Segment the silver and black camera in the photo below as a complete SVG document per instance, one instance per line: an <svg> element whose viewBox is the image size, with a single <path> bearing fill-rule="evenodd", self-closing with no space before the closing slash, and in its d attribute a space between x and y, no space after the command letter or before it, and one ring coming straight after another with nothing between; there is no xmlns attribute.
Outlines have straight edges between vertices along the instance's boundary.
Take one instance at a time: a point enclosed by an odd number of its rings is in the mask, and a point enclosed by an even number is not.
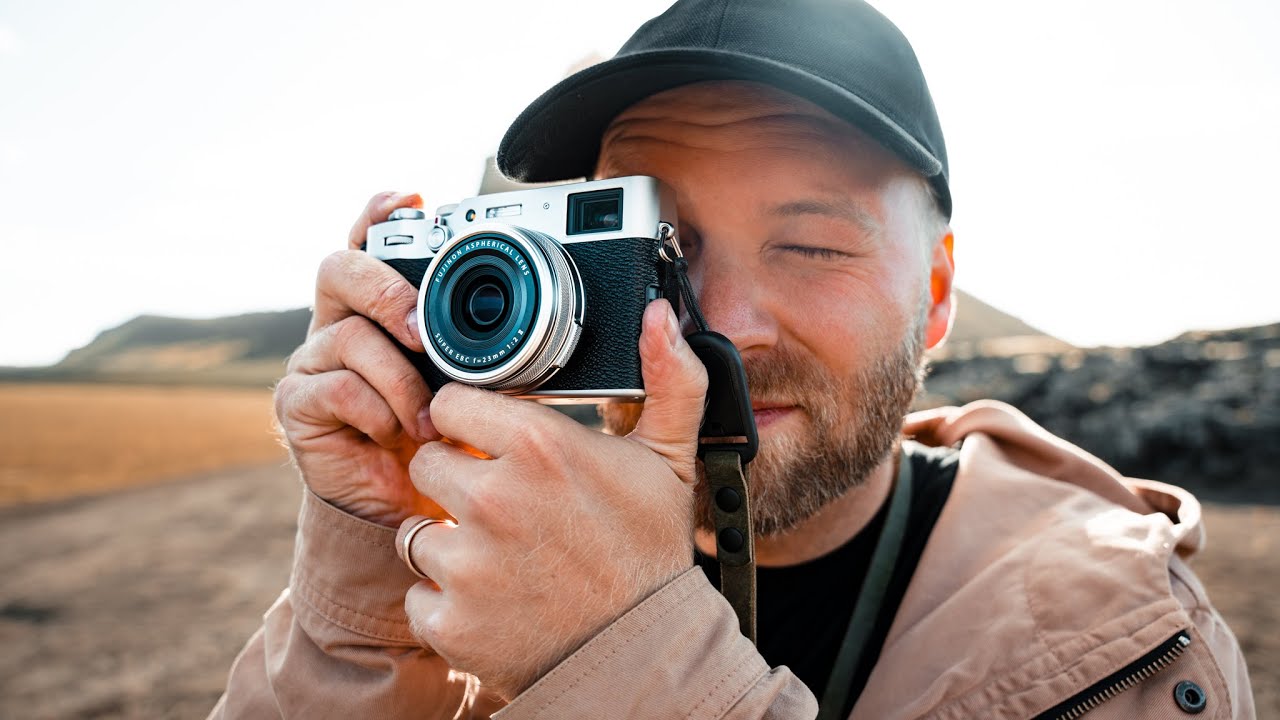
<svg viewBox="0 0 1280 720"><path fill-rule="evenodd" d="M434 390L451 380L545 402L638 401L645 397L637 348L643 311L650 300L666 296L679 311L677 275L663 250L677 224L674 193L653 177L635 176L480 196L438 209L433 218L416 209L401 209L367 231L366 252L384 261L419 288L417 325L427 352L404 351Z"/></svg>

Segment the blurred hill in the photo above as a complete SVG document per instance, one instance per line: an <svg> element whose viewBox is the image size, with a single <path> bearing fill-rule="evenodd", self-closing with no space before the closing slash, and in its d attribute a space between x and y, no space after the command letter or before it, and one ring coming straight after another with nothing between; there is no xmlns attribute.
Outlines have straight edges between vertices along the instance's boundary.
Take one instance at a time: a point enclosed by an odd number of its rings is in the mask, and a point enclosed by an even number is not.
<svg viewBox="0 0 1280 720"><path fill-rule="evenodd" d="M283 372L285 359L304 340L311 313L306 308L279 312L265 312L211 319L190 319L145 315L133 319L117 327L105 330L86 346L72 351L60 363L44 368L0 369L0 380L101 381L135 383L255 386L271 385ZM958 315L947 346L968 354L1014 347L1050 351L1068 350L1072 347L959 290L957 294Z"/></svg>
<svg viewBox="0 0 1280 720"><path fill-rule="evenodd" d="M212 319L189 319L144 315L102 332L87 345L71 352L59 363L45 368L0 369L0 380L93 381L158 384L227 385L261 387L272 383L283 373L284 359L304 340L311 313L306 308L288 311L256 313Z"/></svg>
<svg viewBox="0 0 1280 720"><path fill-rule="evenodd" d="M968 356L976 354L991 355L1004 355L1030 351L1041 352L1059 352L1073 349L1072 345L1029 325L1020 319L996 308L961 290L956 290L954 300L956 308L956 316L946 343L933 353L934 357Z"/></svg>

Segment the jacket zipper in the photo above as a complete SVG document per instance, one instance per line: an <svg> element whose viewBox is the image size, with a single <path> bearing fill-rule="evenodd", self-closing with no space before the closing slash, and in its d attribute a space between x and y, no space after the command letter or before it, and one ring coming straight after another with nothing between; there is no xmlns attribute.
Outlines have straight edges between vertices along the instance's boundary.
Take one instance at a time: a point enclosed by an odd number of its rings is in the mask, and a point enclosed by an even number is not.
<svg viewBox="0 0 1280 720"><path fill-rule="evenodd" d="M1032 720L1074 720L1127 690L1146 680L1171 665L1191 644L1191 636L1185 631L1181 631L1137 660L1056 706L1037 716Z"/></svg>

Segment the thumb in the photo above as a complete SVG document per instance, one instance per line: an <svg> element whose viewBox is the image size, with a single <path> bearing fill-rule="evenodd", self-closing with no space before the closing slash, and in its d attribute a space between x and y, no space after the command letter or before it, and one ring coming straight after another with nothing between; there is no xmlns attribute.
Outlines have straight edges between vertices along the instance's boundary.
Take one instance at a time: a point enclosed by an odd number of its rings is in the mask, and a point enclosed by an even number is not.
<svg viewBox="0 0 1280 720"><path fill-rule="evenodd" d="M628 437L643 444L663 456L684 482L694 483L694 462L699 428L703 417L708 381L705 368L685 339L669 302L665 298L650 302L644 313L639 348L646 397L641 414L633 431Z"/></svg>

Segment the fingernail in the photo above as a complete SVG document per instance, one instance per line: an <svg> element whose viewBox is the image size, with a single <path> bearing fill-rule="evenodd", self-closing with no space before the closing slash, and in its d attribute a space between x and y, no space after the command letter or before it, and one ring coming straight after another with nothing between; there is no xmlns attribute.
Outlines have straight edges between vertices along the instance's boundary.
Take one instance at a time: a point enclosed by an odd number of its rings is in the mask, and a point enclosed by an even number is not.
<svg viewBox="0 0 1280 720"><path fill-rule="evenodd" d="M668 304L666 314L666 332L669 343L674 349L677 346L681 337L679 322L675 316L672 307Z"/></svg>
<svg viewBox="0 0 1280 720"><path fill-rule="evenodd" d="M420 436L422 440L426 441L438 439L438 434L431 420L429 404L420 410L417 417Z"/></svg>
<svg viewBox="0 0 1280 720"><path fill-rule="evenodd" d="M412 309L406 317L406 323L409 334L411 337L417 339L420 344L422 342L422 338L420 337L418 325L418 313L416 308Z"/></svg>

